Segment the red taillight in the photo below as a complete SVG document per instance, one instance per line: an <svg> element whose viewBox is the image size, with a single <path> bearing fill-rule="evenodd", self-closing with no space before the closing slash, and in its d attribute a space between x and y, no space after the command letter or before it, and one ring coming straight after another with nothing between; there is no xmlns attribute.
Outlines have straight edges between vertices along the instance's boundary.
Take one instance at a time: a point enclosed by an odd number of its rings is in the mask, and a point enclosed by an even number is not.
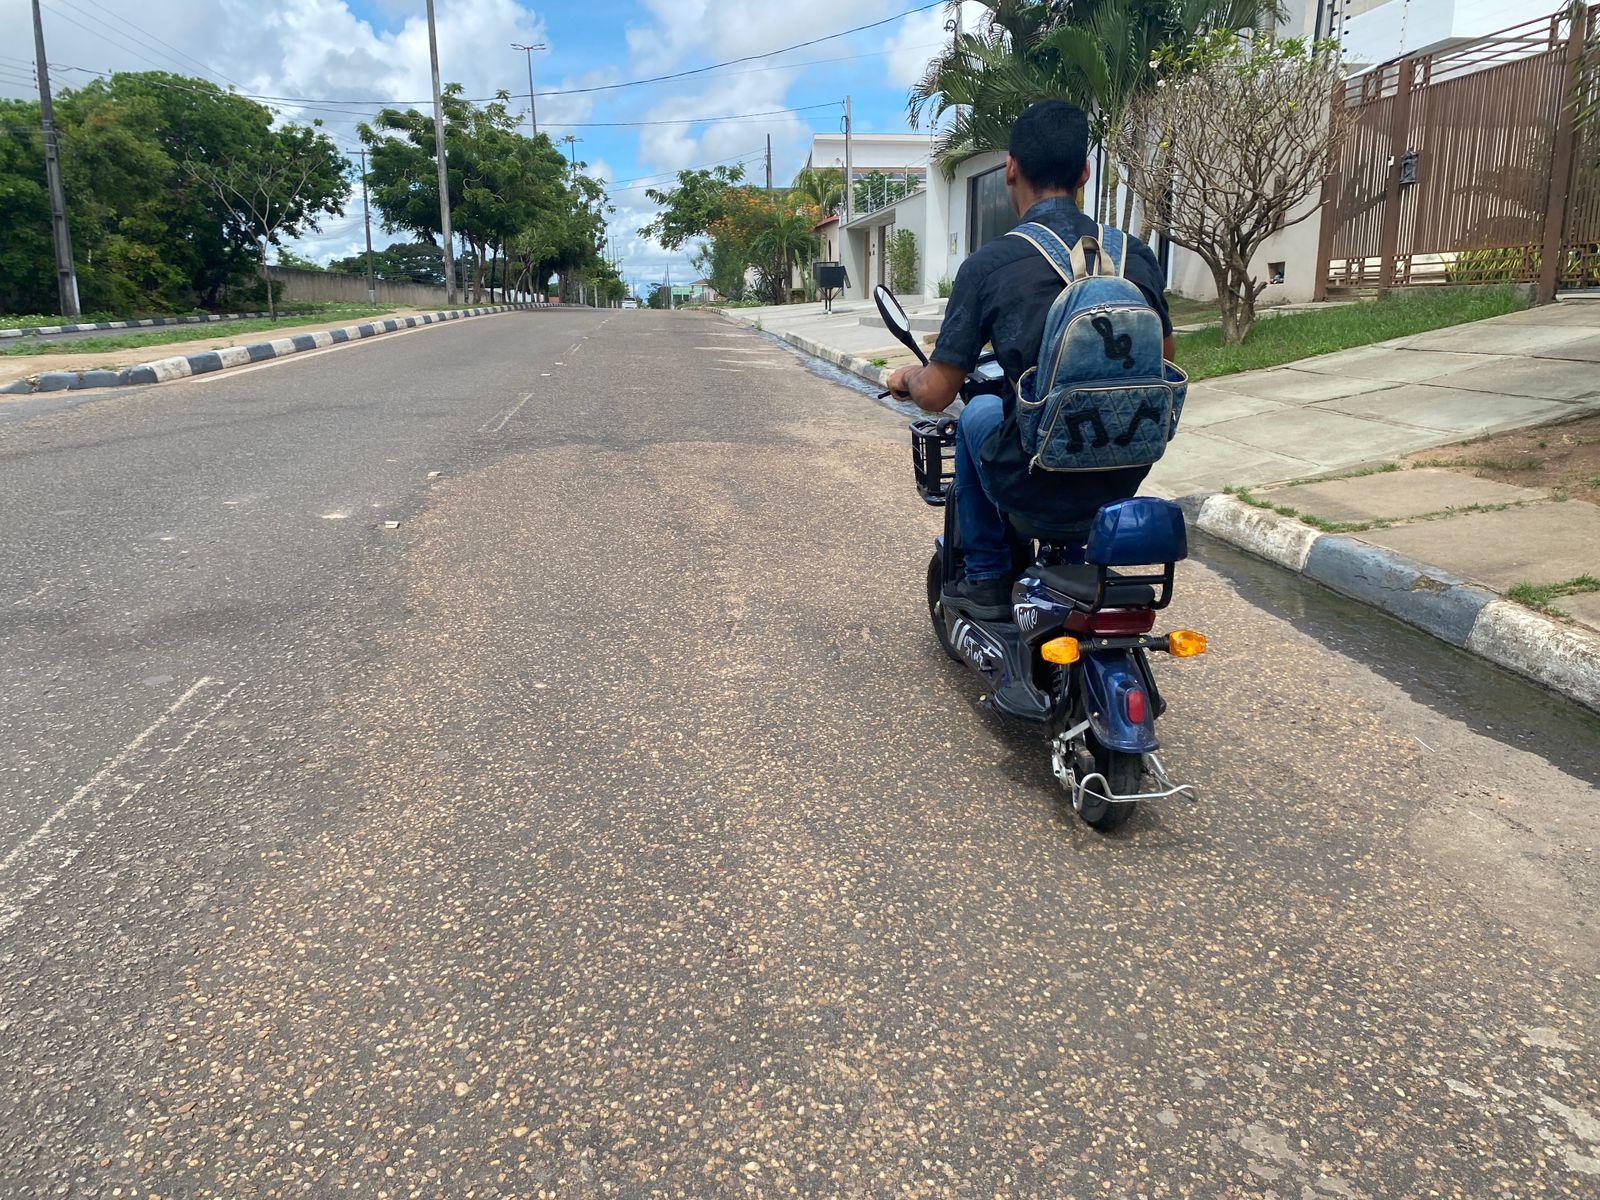
<svg viewBox="0 0 1600 1200"><path fill-rule="evenodd" d="M1127 717L1130 723L1141 724L1145 721L1147 714L1147 700L1145 692L1139 688L1130 688L1125 695L1125 709Z"/></svg>
<svg viewBox="0 0 1600 1200"><path fill-rule="evenodd" d="M1124 636L1149 632L1154 626L1155 610L1147 609L1107 609L1090 612L1076 611L1070 614L1065 627L1071 632L1088 632L1103 636Z"/></svg>

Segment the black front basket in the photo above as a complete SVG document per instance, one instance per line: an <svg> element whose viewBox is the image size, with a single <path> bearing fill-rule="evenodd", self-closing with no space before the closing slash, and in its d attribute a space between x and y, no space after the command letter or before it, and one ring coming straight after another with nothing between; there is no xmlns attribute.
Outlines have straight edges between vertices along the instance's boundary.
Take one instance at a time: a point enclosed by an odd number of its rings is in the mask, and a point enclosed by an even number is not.
<svg viewBox="0 0 1600 1200"><path fill-rule="evenodd" d="M942 507L947 501L954 477L954 452L957 422L951 418L918 418L911 423L913 463L918 491L927 504Z"/></svg>

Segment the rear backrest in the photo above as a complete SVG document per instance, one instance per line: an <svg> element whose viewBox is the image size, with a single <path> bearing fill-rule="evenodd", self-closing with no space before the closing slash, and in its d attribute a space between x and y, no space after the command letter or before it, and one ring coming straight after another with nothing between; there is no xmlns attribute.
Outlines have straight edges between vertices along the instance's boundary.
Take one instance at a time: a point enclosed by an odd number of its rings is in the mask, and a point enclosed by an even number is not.
<svg viewBox="0 0 1600 1200"><path fill-rule="evenodd" d="M1127 566L1176 562L1187 558L1187 536L1183 511L1173 502L1150 497L1134 497L1101 507L1093 523L1085 550L1085 558L1088 563L1101 566Z"/></svg>

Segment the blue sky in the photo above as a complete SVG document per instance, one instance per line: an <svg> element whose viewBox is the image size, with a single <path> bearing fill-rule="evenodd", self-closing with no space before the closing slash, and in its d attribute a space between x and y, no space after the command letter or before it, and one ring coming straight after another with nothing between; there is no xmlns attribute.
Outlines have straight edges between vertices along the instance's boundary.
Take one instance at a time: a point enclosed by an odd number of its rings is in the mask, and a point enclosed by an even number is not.
<svg viewBox="0 0 1600 1200"><path fill-rule="evenodd" d="M550 48L534 55L536 90L565 92L539 99L540 131L578 136L577 156L614 185L612 227L629 276L642 280L691 276L686 254L670 254L635 234L652 213L644 189L683 167L742 160L759 179L766 136L773 138L775 179L785 183L804 162L812 132L839 130L844 95L852 95L858 133L906 130L906 90L944 39L945 5L868 31L723 70L664 83L579 94L577 90L692 69L816 38L920 7L926 0L814 0L802 7L752 0L437 0L442 77L461 82L469 95L527 91L526 59L510 43L544 41ZM429 94L424 0L43 0L52 76L58 89L89 77L71 70L186 69L249 92L322 103L277 103L284 120L321 118L343 146L354 146L354 122L377 111L373 100L414 100ZM358 203L347 218L332 220L296 248L321 259L354 253L362 242ZM0 29L14 59L28 43L28 0L0 0ZM667 121L813 107L811 111L744 120L601 128L596 122ZM26 95L26 64L19 75L0 76L0 94ZM376 230L379 245L395 239Z"/></svg>

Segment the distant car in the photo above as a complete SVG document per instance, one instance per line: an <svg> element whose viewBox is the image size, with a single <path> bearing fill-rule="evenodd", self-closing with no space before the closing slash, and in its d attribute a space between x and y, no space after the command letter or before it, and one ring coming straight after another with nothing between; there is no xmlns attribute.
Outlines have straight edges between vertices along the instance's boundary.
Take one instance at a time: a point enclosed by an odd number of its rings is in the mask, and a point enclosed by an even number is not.
<svg viewBox="0 0 1600 1200"><path fill-rule="evenodd" d="M623 300L621 307L624 309L637 309L639 306L637 300L632 298L628 298Z"/></svg>

